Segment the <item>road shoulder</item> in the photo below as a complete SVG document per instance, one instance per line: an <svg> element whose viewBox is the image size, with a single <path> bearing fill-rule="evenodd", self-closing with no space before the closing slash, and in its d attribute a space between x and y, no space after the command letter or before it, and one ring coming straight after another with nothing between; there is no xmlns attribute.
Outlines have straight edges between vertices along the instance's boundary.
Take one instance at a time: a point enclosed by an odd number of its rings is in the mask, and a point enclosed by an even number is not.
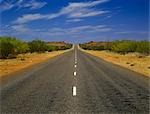
<svg viewBox="0 0 150 114"><path fill-rule="evenodd" d="M111 63L118 65L133 71L139 73L144 75L142 76L146 76L150 77L150 65L149 67L150 62L150 58L149 56L147 57L140 58L134 55L125 55L115 54L110 52L102 51L96 51L88 50L84 50L80 48L78 48L82 51L91 55L95 56L104 60Z"/></svg>

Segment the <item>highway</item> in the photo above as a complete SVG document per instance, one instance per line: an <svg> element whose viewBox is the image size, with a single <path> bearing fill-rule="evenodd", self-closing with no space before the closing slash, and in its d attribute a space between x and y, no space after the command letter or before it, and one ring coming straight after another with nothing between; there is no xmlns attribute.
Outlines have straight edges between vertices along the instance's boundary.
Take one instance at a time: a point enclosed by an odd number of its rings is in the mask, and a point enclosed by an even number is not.
<svg viewBox="0 0 150 114"><path fill-rule="evenodd" d="M134 72L124 68L107 62L101 59L88 54L82 51L75 47L75 49L60 55L49 60L43 63L36 65L33 67L11 75L14 76L9 76L1 81L1 95L0 99L1 105L1 114L39 114L58 114L72 114L76 113L83 114L121 114L149 114L149 78L140 74Z"/></svg>

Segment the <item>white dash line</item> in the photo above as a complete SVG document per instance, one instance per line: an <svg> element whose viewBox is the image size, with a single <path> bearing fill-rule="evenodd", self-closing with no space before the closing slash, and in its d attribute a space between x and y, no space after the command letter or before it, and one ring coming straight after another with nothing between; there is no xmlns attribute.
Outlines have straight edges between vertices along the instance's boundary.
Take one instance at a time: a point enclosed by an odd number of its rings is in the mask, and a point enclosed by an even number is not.
<svg viewBox="0 0 150 114"><path fill-rule="evenodd" d="M78 65L74 65L75 69L77 66Z"/></svg>
<svg viewBox="0 0 150 114"><path fill-rule="evenodd" d="M74 72L74 76L78 75L77 74L77 72Z"/></svg>
<svg viewBox="0 0 150 114"><path fill-rule="evenodd" d="M77 95L76 90L76 86L73 86L73 96L76 96Z"/></svg>

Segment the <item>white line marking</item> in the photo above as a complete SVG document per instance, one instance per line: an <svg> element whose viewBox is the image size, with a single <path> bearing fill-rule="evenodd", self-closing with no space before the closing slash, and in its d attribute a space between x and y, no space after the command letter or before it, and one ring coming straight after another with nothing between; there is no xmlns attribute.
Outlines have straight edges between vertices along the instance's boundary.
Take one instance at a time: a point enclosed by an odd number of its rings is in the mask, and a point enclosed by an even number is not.
<svg viewBox="0 0 150 114"><path fill-rule="evenodd" d="M78 75L77 74L77 72L74 72L74 76Z"/></svg>
<svg viewBox="0 0 150 114"><path fill-rule="evenodd" d="M73 96L76 96L77 95L76 90L76 86L73 86Z"/></svg>
<svg viewBox="0 0 150 114"><path fill-rule="evenodd" d="M78 65L74 65L75 69L77 66Z"/></svg>

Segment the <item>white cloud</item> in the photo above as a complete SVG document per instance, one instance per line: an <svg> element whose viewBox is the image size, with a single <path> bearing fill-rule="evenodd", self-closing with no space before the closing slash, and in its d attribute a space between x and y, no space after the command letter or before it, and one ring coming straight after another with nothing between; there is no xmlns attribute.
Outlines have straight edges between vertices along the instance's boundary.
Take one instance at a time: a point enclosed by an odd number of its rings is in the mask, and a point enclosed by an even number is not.
<svg viewBox="0 0 150 114"><path fill-rule="evenodd" d="M86 26L81 26L70 28L69 31L73 33L84 32L82 31L87 32L106 32L111 30L112 29L108 28L104 25L100 25L94 26L88 25Z"/></svg>
<svg viewBox="0 0 150 114"><path fill-rule="evenodd" d="M108 0L96 0L98 1L88 2L73 3L69 3L69 5L61 9L58 13L48 14L30 14L23 15L23 16L18 18L15 22L16 23L27 23L27 22L36 20L41 19L51 19L56 18L60 16L65 15L68 17L66 18L76 19L78 18L79 19L87 17L95 16L105 14L109 12L110 11L100 10L93 9L93 6L106 2L110 1ZM28 18L28 15L29 15L31 19ZM38 15L38 18L33 16L37 16ZM76 21L75 19L74 21Z"/></svg>
<svg viewBox="0 0 150 114"><path fill-rule="evenodd" d="M18 19L13 22L13 23L17 24L18 22L18 24L25 23L35 20L42 19L48 17L46 15L36 14L27 14L23 15L23 16L18 18Z"/></svg>
<svg viewBox="0 0 150 114"><path fill-rule="evenodd" d="M1 29L0 34L2 36L10 36L14 35L23 34L32 33L29 31L33 31L31 30L24 25L22 24L20 25L12 25L14 26L6 25L2 25L0 28Z"/></svg>
<svg viewBox="0 0 150 114"><path fill-rule="evenodd" d="M98 10L92 8L92 7L100 4L106 2L110 1L108 0L96 0L98 1L88 2L73 3L70 3L68 6L61 9L60 14L68 14L68 17L71 18L80 18L94 16L106 13L109 11L104 11L100 10L96 11Z"/></svg>
<svg viewBox="0 0 150 114"><path fill-rule="evenodd" d="M89 33L100 32L98 33L103 32L107 32L112 30L112 29L107 27L104 25L96 25L98 26L94 25L93 26L91 25L86 25L82 26L78 26L69 28L52 28L47 31L46 34L53 36L54 35L73 35L82 34Z"/></svg>
<svg viewBox="0 0 150 114"><path fill-rule="evenodd" d="M12 29L18 32L23 32L21 33L25 32L28 32L30 30L24 26L26 25L20 24L22 25L15 25L11 27Z"/></svg>
<svg viewBox="0 0 150 114"><path fill-rule="evenodd" d="M49 28L51 29L45 28L38 28L32 29L34 28L30 28L25 24L16 24L18 25L13 25L9 26L11 25L1 27L1 30L0 35L5 36L5 35L14 36L20 35L20 36L24 35L23 36L33 37L31 38L40 37L47 37L54 38L58 37L56 38L67 37L76 37L78 38L80 36L84 37L88 37L96 34L100 34L101 35L102 33L111 31L111 28L110 28L105 25L87 25L71 27L65 27L59 28L61 27L55 28Z"/></svg>
<svg viewBox="0 0 150 114"><path fill-rule="evenodd" d="M69 18L81 18L88 17L95 16L103 14L108 13L108 11L97 11L89 9L83 9L81 10L80 8L80 10L73 12L68 15Z"/></svg>
<svg viewBox="0 0 150 114"><path fill-rule="evenodd" d="M0 7L1 11L4 11L9 10L13 8L18 8L16 9L24 8L28 8L32 10L34 9L38 9L43 7L48 3L44 2L37 2L36 0L32 0L28 1L24 0L13 1L9 0L11 1L4 1L0 3Z"/></svg>
<svg viewBox="0 0 150 114"><path fill-rule="evenodd" d="M1 12L7 10L8 10L14 7L16 5L12 4L11 4L7 2L2 3L1 1L0 6Z"/></svg>
<svg viewBox="0 0 150 114"><path fill-rule="evenodd" d="M27 5L23 7L30 7L30 9L37 9L41 8L47 4L46 2L32 2L27 4L25 4Z"/></svg>
<svg viewBox="0 0 150 114"><path fill-rule="evenodd" d="M83 20L81 19L68 19L70 20L66 20L66 22L79 22Z"/></svg>
<svg viewBox="0 0 150 114"><path fill-rule="evenodd" d="M110 1L108 0L99 0L95 1L86 2L74 3L70 3L68 7L64 8L67 10L73 9L72 10L79 8L77 9L82 8L93 7L93 6L106 2Z"/></svg>
<svg viewBox="0 0 150 114"><path fill-rule="evenodd" d="M118 34L148 34L148 32L146 31L119 31L114 33Z"/></svg>

